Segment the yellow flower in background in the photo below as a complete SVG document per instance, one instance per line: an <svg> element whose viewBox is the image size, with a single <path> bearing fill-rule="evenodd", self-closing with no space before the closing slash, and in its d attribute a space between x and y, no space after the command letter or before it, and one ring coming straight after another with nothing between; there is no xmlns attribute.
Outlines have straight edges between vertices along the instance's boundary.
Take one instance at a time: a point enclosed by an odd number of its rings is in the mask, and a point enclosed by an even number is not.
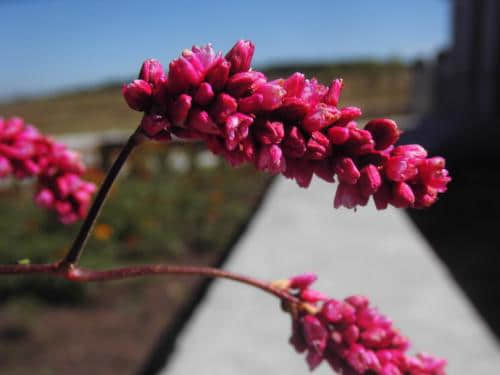
<svg viewBox="0 0 500 375"><path fill-rule="evenodd" d="M104 241L108 240L112 236L113 230L111 226L107 224L98 224L95 229L95 230L94 234L97 239Z"/></svg>

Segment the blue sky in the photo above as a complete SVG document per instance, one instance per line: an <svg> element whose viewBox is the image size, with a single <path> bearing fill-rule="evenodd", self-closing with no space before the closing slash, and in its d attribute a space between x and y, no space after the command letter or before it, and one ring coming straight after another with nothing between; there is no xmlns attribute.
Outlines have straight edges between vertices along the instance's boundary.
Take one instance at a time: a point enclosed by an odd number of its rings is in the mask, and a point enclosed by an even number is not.
<svg viewBox="0 0 500 375"><path fill-rule="evenodd" d="M263 65L279 61L296 60L308 61L344 59L359 57L387 58L396 56L406 59L422 56L431 56L449 42L449 2L445 0L348 0L228 1L122 1L0 0L0 99L5 100L20 95L44 93L129 77L136 74L143 59L157 57L166 65L186 47L212 42L216 49L226 51L238 39L251 39L256 43L255 65Z"/></svg>

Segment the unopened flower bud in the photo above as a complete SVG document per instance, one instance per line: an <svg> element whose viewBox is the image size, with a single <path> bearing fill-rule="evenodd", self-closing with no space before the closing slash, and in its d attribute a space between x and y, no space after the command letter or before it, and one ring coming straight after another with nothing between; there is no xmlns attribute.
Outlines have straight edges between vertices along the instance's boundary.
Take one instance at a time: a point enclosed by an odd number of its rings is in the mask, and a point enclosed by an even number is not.
<svg viewBox="0 0 500 375"><path fill-rule="evenodd" d="M122 93L126 101L130 108L139 111L147 111L151 105L151 101L152 89L149 83L143 80L138 79L126 85L123 85L122 89Z"/></svg>
<svg viewBox="0 0 500 375"><path fill-rule="evenodd" d="M230 73L233 74L244 71L248 71L251 65L251 61L254 53L255 46L251 41L239 40L233 47L226 55L225 57L231 64L231 68Z"/></svg>
<svg viewBox="0 0 500 375"><path fill-rule="evenodd" d="M332 82L325 98L325 103L326 103L335 107L338 105L339 100L340 96L343 86L343 80L341 79L337 79L333 81Z"/></svg>
<svg viewBox="0 0 500 375"><path fill-rule="evenodd" d="M400 133L395 122L389 119L382 118L380 119L375 119L370 121L366 124L365 129L371 133L375 143L375 148L378 150L383 150L392 145L398 140Z"/></svg>

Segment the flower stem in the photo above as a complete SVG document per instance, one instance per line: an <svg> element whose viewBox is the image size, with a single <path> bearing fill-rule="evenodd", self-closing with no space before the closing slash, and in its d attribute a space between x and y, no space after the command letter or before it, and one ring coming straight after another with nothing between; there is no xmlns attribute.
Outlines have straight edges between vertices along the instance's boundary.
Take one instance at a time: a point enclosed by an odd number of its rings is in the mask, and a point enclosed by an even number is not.
<svg viewBox="0 0 500 375"><path fill-rule="evenodd" d="M91 207L70 249L59 265L64 268L78 263L85 244L103 205L116 178L134 148L139 142L140 133L138 128L129 138L115 161L111 167L101 186Z"/></svg>
<svg viewBox="0 0 500 375"><path fill-rule="evenodd" d="M269 283L247 276L215 268L196 266L186 266L161 264L138 265L101 270L95 270L87 268L82 268L71 264L63 269L58 262L49 264L17 265L0 265L0 275L5 274L49 274L58 277L62 277L75 282L88 282L118 280L151 275L194 275L233 280L262 290L279 298L284 301L294 304L301 304L298 299L284 290L276 287Z"/></svg>

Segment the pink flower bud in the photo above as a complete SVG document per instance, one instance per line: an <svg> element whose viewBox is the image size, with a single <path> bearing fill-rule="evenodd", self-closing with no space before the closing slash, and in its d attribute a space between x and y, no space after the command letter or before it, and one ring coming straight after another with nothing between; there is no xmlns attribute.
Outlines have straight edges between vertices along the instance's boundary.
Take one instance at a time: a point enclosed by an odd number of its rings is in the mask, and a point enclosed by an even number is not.
<svg viewBox="0 0 500 375"><path fill-rule="evenodd" d="M274 82L265 83L258 86L255 91L256 94L261 94L263 98L261 106L261 110L266 111L271 111L277 109L281 104L284 96L286 92L280 85L273 81Z"/></svg>
<svg viewBox="0 0 500 375"><path fill-rule="evenodd" d="M392 193L391 189L387 183L382 183L382 184L378 190L373 195L376 208L379 210L386 209L389 203L391 202L392 198Z"/></svg>
<svg viewBox="0 0 500 375"><path fill-rule="evenodd" d="M240 112L251 114L260 111L262 107L262 105L264 98L262 94L253 94L253 95L243 98L239 99L238 104L238 108Z"/></svg>
<svg viewBox="0 0 500 375"><path fill-rule="evenodd" d="M327 321L331 323L337 323L341 322L342 318L343 318L341 310L342 303L339 301L333 299L329 299L322 307L321 314L323 318Z"/></svg>
<svg viewBox="0 0 500 375"><path fill-rule="evenodd" d="M422 146L415 144L407 144L409 145L404 145L398 146L393 149L391 153L392 156L402 156L406 157L410 159L425 159L427 156L427 152Z"/></svg>
<svg viewBox="0 0 500 375"><path fill-rule="evenodd" d="M326 181L331 183L335 181L334 177L335 173L335 169L333 164L330 159L325 159L317 162L314 167L314 174Z"/></svg>
<svg viewBox="0 0 500 375"><path fill-rule="evenodd" d="M122 89L122 93L126 101L130 108L139 111L147 111L151 104L152 87L145 81L137 79L127 85L123 85Z"/></svg>
<svg viewBox="0 0 500 375"><path fill-rule="evenodd" d="M139 79L144 81L150 84L154 87L162 83L165 79L165 73L162 64L158 60L154 59L149 59L143 62L140 72Z"/></svg>
<svg viewBox="0 0 500 375"><path fill-rule="evenodd" d="M340 118L341 112L337 108L321 103L316 106L314 110L307 114L302 123L304 130L310 133L320 130L332 124Z"/></svg>
<svg viewBox="0 0 500 375"><path fill-rule="evenodd" d="M357 185L348 184L348 183L341 182L338 187L335 195L334 202L334 207L337 208L343 206L350 209L354 208L358 205L365 206L367 203L368 199L360 194L359 190Z"/></svg>
<svg viewBox="0 0 500 375"><path fill-rule="evenodd" d="M200 83L201 77L202 72L197 69L183 56L177 59L172 61L169 66L168 79L168 85L169 91L173 94L181 93L186 90L191 86L194 86Z"/></svg>
<svg viewBox="0 0 500 375"><path fill-rule="evenodd" d="M187 124L188 127L198 131L205 134L222 135L222 133L215 122L213 121L208 113L197 108L191 110L189 116Z"/></svg>
<svg viewBox="0 0 500 375"><path fill-rule="evenodd" d="M46 188L45 189L41 189L35 196L35 203L44 208L49 208L53 205L54 201L54 195L51 190L50 190Z"/></svg>
<svg viewBox="0 0 500 375"><path fill-rule="evenodd" d="M253 118L249 116L240 113L236 113L236 114L229 116L226 121L225 128L225 140L227 149L231 151L234 150L239 143L248 136L249 128L253 121Z"/></svg>
<svg viewBox="0 0 500 375"><path fill-rule="evenodd" d="M349 106L341 109L341 116L340 120L345 122L347 123L354 120L362 115L362 112L360 108L353 106Z"/></svg>
<svg viewBox="0 0 500 375"><path fill-rule="evenodd" d="M266 83L266 78L264 74L260 72L254 71L247 72L242 72L231 76L228 80L225 89L229 94L233 96L238 98L249 94L253 92L261 85Z"/></svg>
<svg viewBox="0 0 500 375"><path fill-rule="evenodd" d="M217 92L223 89L228 79L229 75L230 67L230 63L224 59L220 59L207 71L205 78L206 82L212 86L213 90Z"/></svg>
<svg viewBox="0 0 500 375"><path fill-rule="evenodd" d="M345 298L345 301L357 309L363 309L369 306L369 301L367 297L360 295L354 295L349 297Z"/></svg>
<svg viewBox="0 0 500 375"><path fill-rule="evenodd" d="M318 131L312 133L310 138L307 143L307 157L313 160L320 160L324 159L329 155L331 151L331 147L329 139L325 135Z"/></svg>
<svg viewBox="0 0 500 375"><path fill-rule="evenodd" d="M10 175L13 171L13 169L9 159L6 158L0 155L0 177L4 177Z"/></svg>
<svg viewBox="0 0 500 375"><path fill-rule="evenodd" d="M164 131L168 131L170 127L170 123L164 116L160 115L156 115L150 114L152 115L145 115L141 122L141 129L145 135L146 135L150 138L154 139L160 132Z"/></svg>
<svg viewBox="0 0 500 375"><path fill-rule="evenodd" d="M284 152L288 157L295 158L299 158L303 156L306 151L306 147L305 140L298 127L294 126L286 136L283 142L282 148Z"/></svg>
<svg viewBox="0 0 500 375"><path fill-rule="evenodd" d="M326 348L328 337L328 333L325 327L317 317L313 315L306 315L303 320L303 328L304 336L307 346L311 349L322 355Z"/></svg>
<svg viewBox="0 0 500 375"><path fill-rule="evenodd" d="M307 114L310 110L310 105L305 101L299 98L291 97L285 97L282 104L276 111L279 115L281 117L285 119L291 120L298 121L302 120Z"/></svg>
<svg viewBox="0 0 500 375"><path fill-rule="evenodd" d="M235 113L238 107L237 101L232 97L227 94L223 93L218 95L215 101L212 105L210 109L210 113L216 122L220 124L225 124L227 119L231 114Z"/></svg>
<svg viewBox="0 0 500 375"><path fill-rule="evenodd" d="M231 68L230 73L233 74L244 71L248 71L251 65L251 61L254 53L255 46L251 41L239 40L233 47L226 55L225 57L231 64Z"/></svg>
<svg viewBox="0 0 500 375"><path fill-rule="evenodd" d="M373 165L369 164L361 169L360 173L360 177L358 181L359 187L361 193L364 197L368 197L375 193L378 190L382 183L382 179L380 174L377 168Z"/></svg>
<svg viewBox="0 0 500 375"><path fill-rule="evenodd" d="M169 117L172 122L173 126L183 126L188 116L192 104L192 100L191 96L185 94L181 94L178 98L169 105Z"/></svg>
<svg viewBox="0 0 500 375"><path fill-rule="evenodd" d="M295 179L298 185L303 188L307 188L310 184L313 176L314 170L314 166L309 160L301 159L291 159L287 161L286 169L283 173L287 178L291 178Z"/></svg>
<svg viewBox="0 0 500 375"><path fill-rule="evenodd" d="M347 184L356 184L360 176L360 172L351 158L345 158L345 157L337 160L335 167L335 169L340 181Z"/></svg>
<svg viewBox="0 0 500 375"><path fill-rule="evenodd" d="M337 79L333 81L332 82L325 98L325 103L335 107L337 107L342 89L343 87L343 80L341 79Z"/></svg>
<svg viewBox="0 0 500 375"><path fill-rule="evenodd" d="M384 171L387 178L393 181L399 182L400 181L406 181L416 176L418 172L417 165L416 167L415 159L411 159L403 156L396 156L388 159L384 164Z"/></svg>
<svg viewBox="0 0 500 375"><path fill-rule="evenodd" d="M280 143L284 136L284 128L283 123L276 121L272 122L267 119L259 124L256 130L256 138L263 144L269 145L272 144L276 144Z"/></svg>
<svg viewBox="0 0 500 375"><path fill-rule="evenodd" d="M424 184L433 189L439 192L445 192L447 189L447 184L452 180L448 175L448 171L444 169L445 165L445 160L440 157L434 157L425 160L418 166L419 173Z"/></svg>
<svg viewBox="0 0 500 375"><path fill-rule="evenodd" d="M396 124L393 120L382 118L376 119L370 121L366 124L365 129L371 133L375 143L375 148L378 150L382 150L394 144L399 138L400 132Z"/></svg>
<svg viewBox="0 0 500 375"><path fill-rule="evenodd" d="M317 275L313 273L303 273L305 274L298 275L291 278L289 287L292 289L304 289L308 287L317 280Z"/></svg>
<svg viewBox="0 0 500 375"><path fill-rule="evenodd" d="M349 138L350 133L348 128L337 126L333 126L328 129L328 135L331 142L336 145L341 145L345 143L346 143Z"/></svg>
<svg viewBox="0 0 500 375"><path fill-rule="evenodd" d="M342 330L342 334L343 342L345 342L349 344L352 344L356 343L360 335L360 331L358 327L354 324L349 324Z"/></svg>
<svg viewBox="0 0 500 375"><path fill-rule="evenodd" d="M308 365L310 371L312 371L321 363L324 358L324 357L315 350L309 350L306 356L306 361Z"/></svg>
<svg viewBox="0 0 500 375"><path fill-rule="evenodd" d="M326 300L328 299L328 296L323 293L316 290L310 289L302 289L300 293L300 299L306 302L313 303Z"/></svg>
<svg viewBox="0 0 500 375"><path fill-rule="evenodd" d="M266 145L262 146L259 152L257 160L257 168L263 171L267 171L273 174L283 172L286 168L286 163L281 149L278 145L272 144L274 145Z"/></svg>
<svg viewBox="0 0 500 375"><path fill-rule="evenodd" d="M401 208L406 208L410 206L414 203L415 199L414 193L409 185L403 182L398 182L394 185L393 192L393 198L391 203L396 207Z"/></svg>
<svg viewBox="0 0 500 375"><path fill-rule="evenodd" d="M286 92L286 96L287 98L292 97L298 97L302 92L305 86L305 78L303 74L301 73L295 72L297 73L292 74L289 78L285 80L283 86Z"/></svg>
<svg viewBox="0 0 500 375"><path fill-rule="evenodd" d="M212 100L214 97L214 93L210 84L203 82L198 88L194 97L194 101L198 104L203 106L209 104Z"/></svg>

